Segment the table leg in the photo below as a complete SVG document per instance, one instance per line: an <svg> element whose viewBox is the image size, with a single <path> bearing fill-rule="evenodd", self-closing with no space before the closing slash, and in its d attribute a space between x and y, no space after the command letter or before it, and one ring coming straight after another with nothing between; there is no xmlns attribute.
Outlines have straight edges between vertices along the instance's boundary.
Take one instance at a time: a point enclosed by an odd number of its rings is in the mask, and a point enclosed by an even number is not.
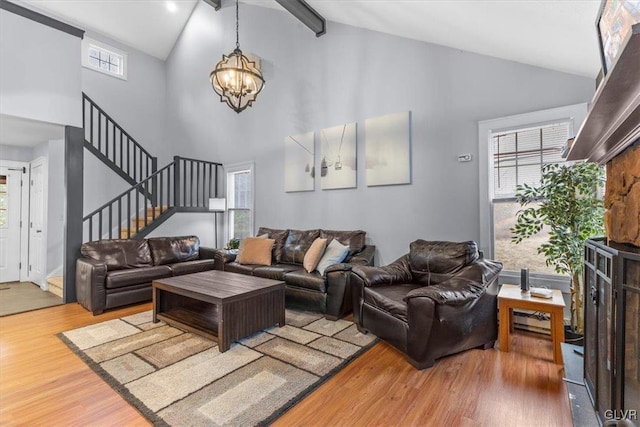
<svg viewBox="0 0 640 427"><path fill-rule="evenodd" d="M157 315L159 300L158 290L156 287L152 287L152 304L153 308L152 315L152 322L154 323L158 323Z"/></svg>
<svg viewBox="0 0 640 427"><path fill-rule="evenodd" d="M509 334L511 326L511 313L512 309L506 303L501 301L499 304L499 342L500 350L505 352L509 352Z"/></svg>
<svg viewBox="0 0 640 427"><path fill-rule="evenodd" d="M219 315L218 322L218 346L221 353L229 350L230 346L229 337L226 336L225 325L227 319L225 319L225 309L224 304L219 304L218 309L218 317Z"/></svg>
<svg viewBox="0 0 640 427"><path fill-rule="evenodd" d="M553 345L553 359L554 363L559 364L563 364L562 354L561 347L561 343L564 342L564 329L563 314L562 310L554 310L551 314L552 339Z"/></svg>

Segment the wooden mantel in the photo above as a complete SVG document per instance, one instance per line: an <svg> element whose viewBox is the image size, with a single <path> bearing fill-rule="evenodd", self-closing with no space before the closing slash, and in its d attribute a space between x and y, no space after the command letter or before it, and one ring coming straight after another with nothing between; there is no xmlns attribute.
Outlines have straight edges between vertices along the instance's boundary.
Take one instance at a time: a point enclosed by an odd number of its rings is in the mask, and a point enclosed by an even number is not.
<svg viewBox="0 0 640 427"><path fill-rule="evenodd" d="M620 153L640 137L640 23L634 25L625 46L618 59L596 92L591 104L589 112L576 137L566 160L573 160L585 159L600 164L605 164Z"/></svg>

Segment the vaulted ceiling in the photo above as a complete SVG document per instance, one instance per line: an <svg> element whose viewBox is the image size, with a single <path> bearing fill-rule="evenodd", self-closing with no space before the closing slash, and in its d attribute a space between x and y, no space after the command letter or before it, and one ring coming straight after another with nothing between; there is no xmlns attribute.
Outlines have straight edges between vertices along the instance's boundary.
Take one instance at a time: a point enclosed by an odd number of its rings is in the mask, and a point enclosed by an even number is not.
<svg viewBox="0 0 640 427"><path fill-rule="evenodd" d="M307 0L307 2L328 20L327 31L331 33L331 21L355 26L477 53L593 78L597 75L600 66L595 22L601 0ZM90 30L96 31L161 59L166 59L198 0L25 0L21 3ZM240 0L244 3L283 10L274 0ZM232 0L222 0L225 8Z"/></svg>

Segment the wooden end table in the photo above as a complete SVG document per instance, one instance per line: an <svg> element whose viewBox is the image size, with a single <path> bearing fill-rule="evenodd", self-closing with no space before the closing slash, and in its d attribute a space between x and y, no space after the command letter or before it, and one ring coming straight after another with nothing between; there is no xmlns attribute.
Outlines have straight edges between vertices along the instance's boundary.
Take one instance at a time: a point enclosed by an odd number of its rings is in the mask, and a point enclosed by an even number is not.
<svg viewBox="0 0 640 427"><path fill-rule="evenodd" d="M553 290L553 297L548 299L530 296L523 296L519 286L504 284L501 288L498 295L499 315L499 341L500 351L509 352L509 335L513 330L513 309L524 309L534 311L539 311L549 313L551 317L551 333L553 345L553 361L557 364L562 364L561 342L564 342L564 311L565 303L560 290Z"/></svg>
<svg viewBox="0 0 640 427"><path fill-rule="evenodd" d="M156 280L152 282L153 310L153 322L160 320L177 327L217 341L221 353L229 349L232 342L276 324L281 327L285 325L285 283L280 281L215 270Z"/></svg>

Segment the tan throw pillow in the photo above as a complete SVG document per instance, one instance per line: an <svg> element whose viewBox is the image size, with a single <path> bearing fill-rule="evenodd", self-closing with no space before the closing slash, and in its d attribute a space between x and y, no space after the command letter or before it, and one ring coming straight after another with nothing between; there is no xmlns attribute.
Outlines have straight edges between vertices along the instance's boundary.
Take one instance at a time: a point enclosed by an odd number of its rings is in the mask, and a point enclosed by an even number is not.
<svg viewBox="0 0 640 427"><path fill-rule="evenodd" d="M244 247L245 239L242 239L240 242L236 256L236 260L241 257L242 252ZM265 239L269 237L268 236L267 234L263 234L256 237L257 238Z"/></svg>
<svg viewBox="0 0 640 427"><path fill-rule="evenodd" d="M303 261L303 266L305 270L309 273L315 270L320 260L324 253L325 249L327 245L327 239L316 238L305 254Z"/></svg>
<svg viewBox="0 0 640 427"><path fill-rule="evenodd" d="M271 265L271 253L275 240L273 239L249 237L243 239L242 249L236 258L236 262L240 264L263 265L267 266Z"/></svg>

